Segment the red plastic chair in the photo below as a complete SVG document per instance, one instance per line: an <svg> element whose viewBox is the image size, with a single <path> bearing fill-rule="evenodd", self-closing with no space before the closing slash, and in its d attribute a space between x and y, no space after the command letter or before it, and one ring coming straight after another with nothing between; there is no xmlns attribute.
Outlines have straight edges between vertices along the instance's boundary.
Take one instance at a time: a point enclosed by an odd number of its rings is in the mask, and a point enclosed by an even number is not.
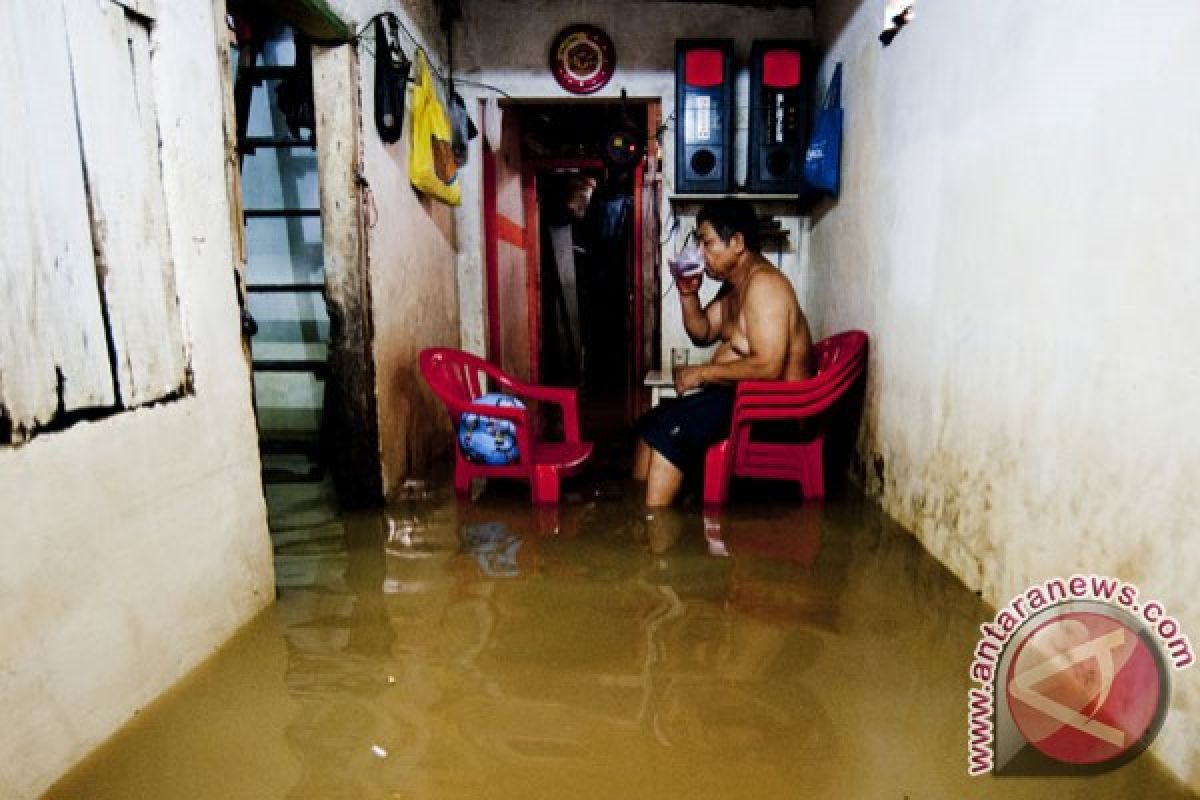
<svg viewBox="0 0 1200 800"><path fill-rule="evenodd" d="M827 338L813 345L817 372L814 377L803 381L740 382L737 386L729 438L710 446L706 456L704 482L704 504L719 507L727 501L730 479L735 476L799 481L805 498L824 498L823 447L830 414L826 413L863 373L866 363L868 336L863 331L847 331ZM802 441L785 443L756 441L750 437L755 423L782 420L804 422Z"/></svg>
<svg viewBox="0 0 1200 800"><path fill-rule="evenodd" d="M468 493L472 478L505 477L527 480L530 484L533 502L538 505L559 503L561 477L577 473L592 453L593 443L581 441L576 390L532 385L521 382L493 365L471 354L451 348L428 348L420 354L420 368L424 379L446 408L456 432L462 414L468 412L511 421L515 424L519 458L515 464L499 466L474 463L465 458L455 438L455 490L460 494ZM562 407L564 441L538 441L527 409L474 404L473 400L489 391L489 378L495 389L524 399L557 404Z"/></svg>

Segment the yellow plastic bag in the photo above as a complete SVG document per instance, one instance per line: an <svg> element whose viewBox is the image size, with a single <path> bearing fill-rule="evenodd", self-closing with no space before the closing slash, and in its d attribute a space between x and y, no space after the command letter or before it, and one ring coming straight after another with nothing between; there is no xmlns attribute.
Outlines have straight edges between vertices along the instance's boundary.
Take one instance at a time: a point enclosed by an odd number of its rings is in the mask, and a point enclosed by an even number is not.
<svg viewBox="0 0 1200 800"><path fill-rule="evenodd" d="M423 51L418 49L416 61L416 79L412 96L412 118L409 165L410 180L414 188L451 205L459 205L461 201L461 187L458 181L458 168L452 150L451 124L447 113L439 98Z"/></svg>

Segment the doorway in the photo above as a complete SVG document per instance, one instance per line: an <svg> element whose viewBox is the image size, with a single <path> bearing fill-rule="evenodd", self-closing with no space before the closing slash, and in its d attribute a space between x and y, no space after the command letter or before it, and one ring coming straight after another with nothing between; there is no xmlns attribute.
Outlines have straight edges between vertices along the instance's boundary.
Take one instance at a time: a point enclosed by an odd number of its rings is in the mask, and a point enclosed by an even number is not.
<svg viewBox="0 0 1200 800"><path fill-rule="evenodd" d="M649 102L575 102L521 103L507 107L504 127L507 145L490 170L485 166L485 206L491 203L490 217L498 217L488 232L489 356L502 367L522 371L513 352L527 356L529 379L545 384L578 387L585 430L598 441L621 439L610 434L628 431L642 404L641 383L645 351L657 352L657 341L647 348L647 331L657 334L658 304L644 302L646 236L657 237L647 220L645 151ZM518 239L505 235L506 219L494 209L504 203L504 169L514 172L519 161L522 233ZM521 243L526 291L521 303L512 302L511 258L505 263L506 241ZM524 342L510 335L522 305L528 318Z"/></svg>

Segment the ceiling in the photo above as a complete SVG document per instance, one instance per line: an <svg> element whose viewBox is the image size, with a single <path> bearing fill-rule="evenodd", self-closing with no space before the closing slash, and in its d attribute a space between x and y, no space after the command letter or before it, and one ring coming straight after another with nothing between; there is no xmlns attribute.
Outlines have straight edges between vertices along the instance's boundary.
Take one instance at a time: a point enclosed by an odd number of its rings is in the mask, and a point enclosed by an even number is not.
<svg viewBox="0 0 1200 800"><path fill-rule="evenodd" d="M665 0L669 2L696 4L702 2L709 4L765 8L812 8L816 0Z"/></svg>

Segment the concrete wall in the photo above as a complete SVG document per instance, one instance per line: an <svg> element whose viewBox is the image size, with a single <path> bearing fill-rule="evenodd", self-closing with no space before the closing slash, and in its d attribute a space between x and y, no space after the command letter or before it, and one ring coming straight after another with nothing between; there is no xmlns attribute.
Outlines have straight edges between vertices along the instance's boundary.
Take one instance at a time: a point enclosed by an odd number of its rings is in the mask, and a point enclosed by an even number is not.
<svg viewBox="0 0 1200 800"><path fill-rule="evenodd" d="M619 99L623 88L631 98L661 100L664 120L674 112L674 43L676 38L733 37L740 65L745 65L753 38L808 38L812 35L811 15L806 9L739 9L712 3L636 2L629 0L595 2L544 0L465 0L464 23L456 40L456 75L495 86L517 99L566 100L574 97L558 86L548 68L547 54L554 36L570 23L594 23L609 34L617 51L617 69L609 84L589 98ZM482 231L478 219L481 209L480 137L475 140L463 187L458 266L463 346L477 353L485 353L486 331ZM681 233L664 247L664 255L680 246L683 234L693 226L696 206L672 206L665 198L673 191L674 130L672 126L664 136L664 178L661 216L665 232L677 212L681 217ZM793 207L763 207L764 211L791 215L782 221L794 233L783 253L783 267L800 290L806 282L804 228ZM673 293L663 300L663 354L673 345L688 344L679 313L678 297ZM738 173L744 177L745 114L738 117ZM477 98L496 94L465 84L459 87L471 109L477 108ZM745 68L739 70L739 107L745 109L748 86ZM773 248L766 253L773 260L779 260Z"/></svg>
<svg viewBox="0 0 1200 800"><path fill-rule="evenodd" d="M458 292L456 278L455 210L414 191L408 179L408 162L411 109L407 110L403 138L389 145L379 138L374 119L374 40L369 28L357 50L361 107L360 155L363 176L371 188L363 203L367 217L366 248L380 442L384 493L392 496L408 476L425 472L434 464L434 456L450 447L448 418L419 375L417 356L423 348L435 345L459 347ZM357 30L361 30L375 13L394 11L408 31L424 48L434 69L443 69L444 38L437 26L437 15L432 0L410 2L349 0L331 5ZM411 58L415 43L402 32L400 45ZM337 234L326 230L327 241Z"/></svg>
<svg viewBox="0 0 1200 800"><path fill-rule="evenodd" d="M858 326L874 337L861 450L867 488L940 559L997 607L1036 580L1081 571L1118 575L1157 599L1200 641L1200 598L1194 590L1200 536L1194 483L1200 476L1200 436L1191 414L1200 404L1195 345L1200 339L1200 276L1195 263L1200 231L1191 216L1200 204L1200 98L1187 78L1199 68L1200 5L1165 0L1143 3L1000 3L977 0L920 0L916 19L884 50L876 38L883 25L883 0L837 0L818 7L819 36L830 46L829 61L845 61L844 191L839 203L816 221L812 234L812 280L807 301L818 335ZM1177 674L1170 715L1153 750L1181 777L1200 787L1200 669Z"/></svg>
<svg viewBox="0 0 1200 800"><path fill-rule="evenodd" d="M6 720L0 735L0 797L32 797L228 638L244 621L273 600L273 578L251 405L249 373L241 349L222 131L222 108L214 16L209 2L157 3L152 72L160 129L165 204L180 307L194 375L193 396L40 435L21 447L0 448L0 671L0 703ZM62 29L50 29L43 35L62 38Z"/></svg>

